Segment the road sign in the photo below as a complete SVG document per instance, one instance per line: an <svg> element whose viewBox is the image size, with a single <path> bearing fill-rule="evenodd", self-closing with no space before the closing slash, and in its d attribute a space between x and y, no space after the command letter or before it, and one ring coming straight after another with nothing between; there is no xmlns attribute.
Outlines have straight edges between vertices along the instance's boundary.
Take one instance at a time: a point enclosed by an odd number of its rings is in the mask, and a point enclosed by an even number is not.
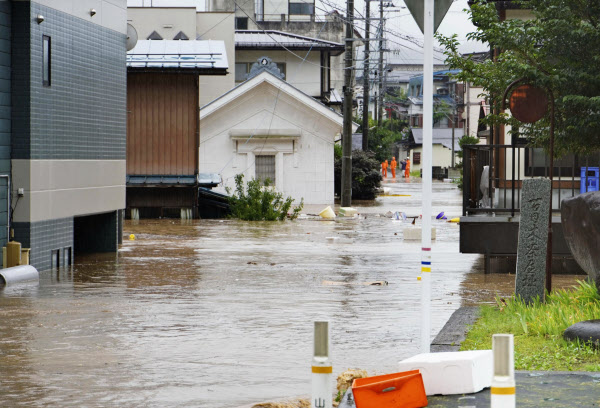
<svg viewBox="0 0 600 408"><path fill-rule="evenodd" d="M424 0L405 0L406 5L419 27L424 34ZM436 32L443 19L447 13L450 7L454 0L434 0L434 33Z"/></svg>

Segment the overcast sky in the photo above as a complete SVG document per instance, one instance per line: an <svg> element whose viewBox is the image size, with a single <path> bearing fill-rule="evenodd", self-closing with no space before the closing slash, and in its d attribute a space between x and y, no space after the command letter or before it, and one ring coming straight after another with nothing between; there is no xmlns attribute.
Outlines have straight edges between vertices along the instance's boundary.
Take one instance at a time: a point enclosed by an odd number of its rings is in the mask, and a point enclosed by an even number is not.
<svg viewBox="0 0 600 408"><path fill-rule="evenodd" d="M387 37L391 39L388 47L402 49L401 45L395 44L391 41L396 41L403 44L402 37L409 36L420 45L423 41L423 35L410 13L405 7L404 0L393 0L394 8L385 8L386 26ZM449 10L437 31L445 35L457 34L462 45L460 51L465 52L484 51L488 49L487 45L476 43L466 43L466 34L475 30L464 9L468 8L467 0L454 0ZM154 5L154 7L179 6L197 7L198 11L204 11L206 0L128 0L128 6ZM316 14L322 15L334 8L345 14L346 8L346 0L316 0ZM364 16L365 6L365 0L354 0L357 17ZM371 1L371 17L378 17L379 1ZM408 42L407 45L414 49L421 49L418 45ZM267 2L278 2L287 0L263 0ZM357 21L357 25L364 27L363 22ZM398 33L398 38L391 37L394 33ZM384 3L391 3L391 0L385 0ZM372 23L377 25L377 20ZM301 1L311 1L309 0L297 0Z"/></svg>

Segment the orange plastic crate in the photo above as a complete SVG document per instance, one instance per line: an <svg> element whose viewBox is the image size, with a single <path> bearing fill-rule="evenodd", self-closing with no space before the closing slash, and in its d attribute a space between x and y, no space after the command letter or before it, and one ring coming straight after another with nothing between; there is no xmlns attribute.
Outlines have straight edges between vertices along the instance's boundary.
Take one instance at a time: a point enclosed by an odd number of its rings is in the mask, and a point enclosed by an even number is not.
<svg viewBox="0 0 600 408"><path fill-rule="evenodd" d="M415 408L426 407L428 403L421 374L418 370L410 371L364 378L354 380L352 387L356 408Z"/></svg>

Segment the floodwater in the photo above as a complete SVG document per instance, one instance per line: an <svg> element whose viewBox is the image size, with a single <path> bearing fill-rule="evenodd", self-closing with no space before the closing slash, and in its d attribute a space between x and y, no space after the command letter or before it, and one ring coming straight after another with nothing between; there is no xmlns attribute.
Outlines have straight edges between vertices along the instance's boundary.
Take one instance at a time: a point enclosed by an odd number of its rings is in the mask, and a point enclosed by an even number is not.
<svg viewBox="0 0 600 408"><path fill-rule="evenodd" d="M420 267L420 241L403 242L402 230L411 224L379 216L389 211L405 211L409 216L420 214L420 183L388 183L392 196L379 197L374 204L354 203L361 213L360 219L325 221L314 219L270 223L229 220L151 220L125 223L125 235L135 234L136 241L125 241L118 254L78 256L72 268L43 272L39 285L8 287L0 291L0 398L2 406L121 407L191 407L230 408L278 398L309 394L313 320L330 320L334 375L354 366L376 373L396 372L396 362L419 352L420 288L417 278ZM432 338L460 305L494 300L494 295L509 296L514 286L514 275L484 275L481 256L458 253L458 225L442 221L432 221L438 232L432 254ZM460 215L461 195L453 184L434 183L434 215L443 210L449 218ZM557 277L555 281L560 286L574 283L575 277ZM388 281L387 287L364 284L372 281ZM320 212L320 208L306 208L305 213Z"/></svg>

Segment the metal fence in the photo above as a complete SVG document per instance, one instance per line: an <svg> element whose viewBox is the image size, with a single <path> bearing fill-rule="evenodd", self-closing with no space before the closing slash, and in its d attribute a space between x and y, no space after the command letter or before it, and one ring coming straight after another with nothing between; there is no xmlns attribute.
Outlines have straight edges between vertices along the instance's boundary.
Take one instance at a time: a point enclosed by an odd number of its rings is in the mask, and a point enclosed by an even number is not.
<svg viewBox="0 0 600 408"><path fill-rule="evenodd" d="M488 213L514 215L520 211L521 192L523 180L536 177L549 177L550 171L548 158L541 149L531 148L520 145L468 145L463 147L463 215L483 214ZM600 153L585 157L570 155L554 160L553 175L553 211L560 211L561 201L565 198L574 196L587 191L587 170L598 168L600 161ZM597 171L591 175L597 178ZM582 167L584 176L582 180Z"/></svg>

